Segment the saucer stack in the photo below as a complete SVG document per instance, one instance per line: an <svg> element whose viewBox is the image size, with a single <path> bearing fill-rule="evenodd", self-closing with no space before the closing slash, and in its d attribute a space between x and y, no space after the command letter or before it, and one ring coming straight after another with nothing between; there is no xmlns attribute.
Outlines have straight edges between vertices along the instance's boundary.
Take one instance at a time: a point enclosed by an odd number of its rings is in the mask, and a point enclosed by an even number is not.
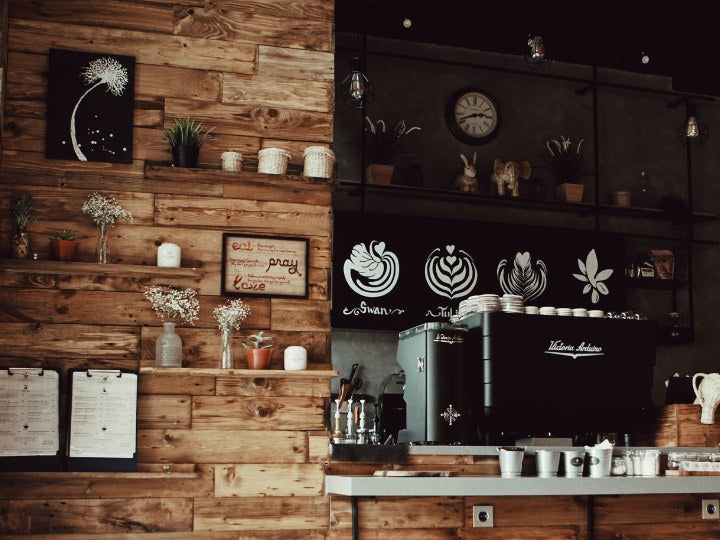
<svg viewBox="0 0 720 540"><path fill-rule="evenodd" d="M539 313L539 308L536 306L524 306L524 313L528 315L538 315Z"/></svg>
<svg viewBox="0 0 720 540"><path fill-rule="evenodd" d="M604 314L603 310L589 310L588 313L589 317L594 318L604 318L605 314Z"/></svg>
<svg viewBox="0 0 720 540"><path fill-rule="evenodd" d="M588 316L588 312L586 308L573 308L572 311L572 316L575 317L586 317Z"/></svg>
<svg viewBox="0 0 720 540"><path fill-rule="evenodd" d="M544 307L540 307L539 312L540 315L556 315L556 308L551 306L542 306Z"/></svg>
<svg viewBox="0 0 720 540"><path fill-rule="evenodd" d="M563 307L561 308L557 308L555 313L559 316L571 316L573 315L572 310L571 308L567 308Z"/></svg>
<svg viewBox="0 0 720 540"><path fill-rule="evenodd" d="M480 312L498 312L502 310L502 308L499 296L495 294L482 294L484 295L479 295L479 299L477 311Z"/></svg>
<svg viewBox="0 0 720 540"><path fill-rule="evenodd" d="M517 313L521 314L524 313L524 304L523 297L519 295L504 294L499 300L502 308L502 311L508 313Z"/></svg>

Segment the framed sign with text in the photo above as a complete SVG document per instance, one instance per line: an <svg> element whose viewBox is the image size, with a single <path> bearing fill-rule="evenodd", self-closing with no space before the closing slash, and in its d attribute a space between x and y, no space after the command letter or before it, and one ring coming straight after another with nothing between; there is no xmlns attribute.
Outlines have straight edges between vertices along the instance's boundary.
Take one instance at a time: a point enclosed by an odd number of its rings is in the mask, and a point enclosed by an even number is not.
<svg viewBox="0 0 720 540"><path fill-rule="evenodd" d="M256 236L231 233L223 233L221 279L221 295L308 298L308 257L309 243L307 238Z"/></svg>

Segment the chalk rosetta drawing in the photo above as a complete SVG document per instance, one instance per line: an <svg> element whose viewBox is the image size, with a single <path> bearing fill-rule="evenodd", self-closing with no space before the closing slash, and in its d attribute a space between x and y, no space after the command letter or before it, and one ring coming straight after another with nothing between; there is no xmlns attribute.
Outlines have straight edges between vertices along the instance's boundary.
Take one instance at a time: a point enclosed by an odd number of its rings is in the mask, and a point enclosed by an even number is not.
<svg viewBox="0 0 720 540"><path fill-rule="evenodd" d="M601 295L609 295L609 289L603 281L607 280L613 273L613 269L605 269L598 272L599 265L597 255L593 248L588 254L585 262L579 259L577 261L581 274L572 274L576 279L587 284L583 287L582 294L591 294L591 299L592 303L598 303Z"/></svg>
<svg viewBox="0 0 720 540"><path fill-rule="evenodd" d="M512 266L509 270L507 259L501 260L498 265L496 271L500 286L504 293L522 296L526 303L542 295L547 286L548 272L547 267L543 261L538 258L533 269L531 254L528 252L521 253L517 252L513 261Z"/></svg>
<svg viewBox="0 0 720 540"><path fill-rule="evenodd" d="M443 250L439 248L434 249L427 257L425 265L425 279L431 290L437 294L451 299L466 296L471 292L477 281L477 271L474 261L470 255L463 250L458 250L455 255L455 245L446 245Z"/></svg>
<svg viewBox="0 0 720 540"><path fill-rule="evenodd" d="M79 161L87 161L87 158L81 150L76 138L76 113L83 99L93 90L102 84L107 85L107 90L115 96L121 96L128 82L128 74L127 69L120 64L117 60L107 57L102 57L91 61L82 71L81 76L85 84L90 84L94 85L84 92L77 101L73 109L70 122L70 132L73 148Z"/></svg>
<svg viewBox="0 0 720 540"><path fill-rule="evenodd" d="M354 246L349 259L345 261L343 271L346 282L351 289L358 294L367 297L379 297L388 294L395 286L399 277L400 268L397 256L391 251L387 251L385 242L372 240L367 248L364 243L359 243Z"/></svg>

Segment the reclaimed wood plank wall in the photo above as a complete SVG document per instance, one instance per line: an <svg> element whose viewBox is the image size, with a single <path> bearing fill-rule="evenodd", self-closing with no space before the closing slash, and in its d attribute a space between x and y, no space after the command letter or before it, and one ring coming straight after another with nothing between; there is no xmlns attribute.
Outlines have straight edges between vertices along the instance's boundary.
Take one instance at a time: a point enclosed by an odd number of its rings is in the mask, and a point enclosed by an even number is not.
<svg viewBox="0 0 720 540"><path fill-rule="evenodd" d="M180 244L184 266L201 266L204 276L171 280L170 284L198 289L202 311L195 327L177 329L184 342L184 367L213 367L221 346L211 308L225 300L220 294L221 235L223 231L308 237L311 245L308 300L248 299L252 312L235 338L237 349L241 335L263 330L277 337L273 365L279 367L285 345L297 343L308 348L311 364L329 364L330 186L250 173L240 180L218 170L222 151L232 149L253 157L266 145L290 148L293 162L302 163L302 148L313 144L330 145L332 138L333 82L333 0L196 0L164 1L10 0L7 39L7 90L4 103L3 158L0 188L0 257L8 253L12 226L8 210L11 196L23 192L32 195L38 220L28 227L33 252L48 258L48 234L63 227L75 230L81 242L78 260L93 261L98 228L80 210L88 195L96 191L114 196L135 218L111 229L109 244L113 263L155 265L156 246L164 240ZM0 323L14 331L3 336L3 365L43 365L56 368L115 365L126 368L153 365L154 343L160 324L142 294L146 285L169 282L160 276L139 278L120 276L40 276L0 274ZM45 159L44 154L48 49L52 48L123 54L136 57L134 161L129 165ZM201 149L199 166L206 171L164 169L151 164L170 164L171 154L161 129L186 114L214 127L214 138Z"/></svg>
<svg viewBox="0 0 720 540"><path fill-rule="evenodd" d="M0 368L41 366L65 373L71 368L137 368L154 366L154 343L161 326L143 295L145 286L162 283L198 289L202 309L195 327L177 327L184 344L184 368L217 368L221 341L211 309L226 300L220 294L221 235L226 232L308 237L310 241L309 299L246 298L252 313L234 337L237 367L245 367L238 340L261 329L275 337L274 368L282 367L283 349L292 343L306 346L311 367L319 370L330 365L329 280L331 257L331 186L289 176L275 177L250 172L241 177L219 170L221 151L236 150L248 157L269 146L289 149L294 170L299 170L305 146L332 144L334 0L1 0L7 11L7 32L2 32L5 81L0 188L0 258L8 255L12 226L8 205L13 194L28 193L33 197L37 220L28 226L32 251L49 258L47 234L66 227L76 232L81 243L77 260L93 262L98 229L80 210L88 195L96 191L113 196L135 217L132 224L121 223L110 231L110 262L154 266L158 244L167 240L181 245L183 267L201 267L203 276L169 279L153 275L107 276L0 273ZM139 473L19 473L21 477L0 479L0 537L96 537L134 538L142 533L167 538L323 538L330 518L321 464L327 457L324 404L329 395L329 379L288 381L190 375L141 378L138 435ZM131 55L136 59L133 163L119 164L53 160L44 158L48 51L52 48ZM214 127L214 138L200 150L199 170L168 170L171 155L161 129L188 115Z"/></svg>

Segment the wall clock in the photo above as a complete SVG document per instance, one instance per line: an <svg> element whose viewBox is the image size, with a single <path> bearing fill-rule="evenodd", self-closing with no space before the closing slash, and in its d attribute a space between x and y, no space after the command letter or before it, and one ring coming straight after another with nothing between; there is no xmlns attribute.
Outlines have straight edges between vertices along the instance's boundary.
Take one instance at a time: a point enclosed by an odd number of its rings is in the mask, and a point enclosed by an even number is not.
<svg viewBox="0 0 720 540"><path fill-rule="evenodd" d="M447 102L445 112L446 121L450 130L456 138L469 145L481 145L489 142L498 134L500 123L500 110L494 99L486 92L477 88L467 87L457 91L450 96Z"/></svg>

